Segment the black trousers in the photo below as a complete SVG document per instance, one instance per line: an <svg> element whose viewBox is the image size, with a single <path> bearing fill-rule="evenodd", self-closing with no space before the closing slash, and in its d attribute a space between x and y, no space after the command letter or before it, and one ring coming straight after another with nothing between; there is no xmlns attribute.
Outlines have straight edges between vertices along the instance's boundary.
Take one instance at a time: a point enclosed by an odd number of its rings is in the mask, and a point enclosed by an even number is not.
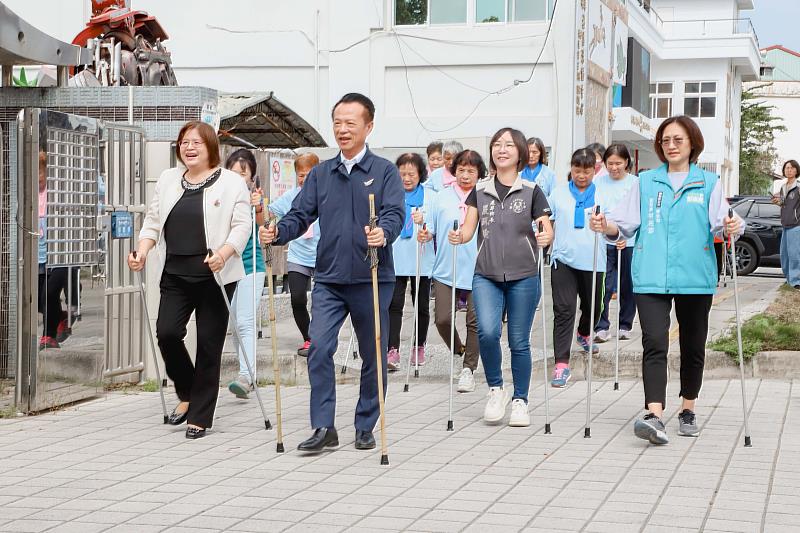
<svg viewBox="0 0 800 533"><path fill-rule="evenodd" d="M66 286L68 271L67 267L47 268L42 264L40 264L38 278L38 310L43 316L44 327L43 336L47 336L55 339L57 335L58 324L62 319L63 311L61 297L62 288Z"/></svg>
<svg viewBox="0 0 800 533"><path fill-rule="evenodd" d="M290 271L288 274L288 285L290 293L290 299L294 319L304 341L310 341L309 330L310 318L307 307L308 300L307 293L310 285L311 277L298 272Z"/></svg>
<svg viewBox="0 0 800 533"><path fill-rule="evenodd" d="M576 314L576 300L580 297L580 309L581 313L577 330L579 335L586 336L593 334L594 325L590 324L592 272L575 269L555 260L551 269L551 285L554 317L553 338L555 359L555 363L569 363L570 357L570 349L573 341L572 337ZM603 301L604 281L605 272L597 272L596 277L595 303L594 316L596 321L600 319Z"/></svg>
<svg viewBox="0 0 800 533"><path fill-rule="evenodd" d="M399 348L406 289L410 284L412 301L413 305L416 288L416 276L397 276L392 300L389 309L390 324L388 348ZM429 307L431 283L430 278L421 276L419 291L420 304L418 308L419 316L419 331L414 346L424 346L427 339L430 317L430 311Z"/></svg>
<svg viewBox="0 0 800 533"><path fill-rule="evenodd" d="M156 334L168 377L174 382L178 399L190 403L187 422L203 428L211 427L218 395L222 352L225 340L229 316L221 291L213 277L204 278L200 281L191 281L176 275L163 273L160 283L161 294L159 312L156 323ZM185 345L186 327L192 312L196 313L197 347L194 366ZM224 286L229 299L233 297L236 283L231 283Z"/></svg>
<svg viewBox="0 0 800 533"><path fill-rule="evenodd" d="M635 294L642 331L643 358L642 367L645 398L645 407L651 403L659 403L665 407L667 380L667 357L669 345L670 311L674 300L679 330L680 358L680 379L681 387L679 396L688 400L694 400L698 397L702 384L706 343L708 331L708 318L714 295L689 295Z"/></svg>

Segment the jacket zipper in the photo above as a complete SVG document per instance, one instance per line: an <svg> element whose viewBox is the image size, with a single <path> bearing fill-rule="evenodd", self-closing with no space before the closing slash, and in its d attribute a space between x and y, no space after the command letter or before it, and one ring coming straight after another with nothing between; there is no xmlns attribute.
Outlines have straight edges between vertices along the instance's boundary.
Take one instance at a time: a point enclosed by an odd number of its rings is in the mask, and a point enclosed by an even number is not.
<svg viewBox="0 0 800 533"><path fill-rule="evenodd" d="M525 236L525 239L528 245L532 255L534 262L538 261L537 260L536 254L535 254L532 246L527 236Z"/></svg>

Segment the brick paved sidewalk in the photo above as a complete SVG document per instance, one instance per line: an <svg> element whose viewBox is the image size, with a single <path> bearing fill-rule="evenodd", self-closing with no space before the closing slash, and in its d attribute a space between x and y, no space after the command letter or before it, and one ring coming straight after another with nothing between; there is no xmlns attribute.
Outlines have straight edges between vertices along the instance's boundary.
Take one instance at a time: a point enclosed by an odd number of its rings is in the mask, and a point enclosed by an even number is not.
<svg viewBox="0 0 800 533"><path fill-rule="evenodd" d="M413 382L409 393L402 393L402 383L391 383L387 404L390 467L379 466L379 453L354 450L352 422L357 386L339 385L340 448L318 456L301 456L294 447L308 435L308 390L300 386L284 390L286 454L275 454L275 431L264 431L257 404L221 394L215 428L204 440L187 441L181 428L162 425L157 393L111 394L105 398L36 417L0 421L0 531L150 532L247 531L484 531L493 527L508 531L796 531L800 523L800 390L788 381L748 381L754 448L743 448L739 381L707 381L698 409L703 434L697 439L676 436L676 384L670 384L669 447L654 447L632 437L632 421L640 412L643 397L640 384L628 380L615 392L609 382L594 383L592 439L583 438L585 381L551 392L552 435L543 435L544 414L541 384L532 390L533 424L530 428L485 425L481 420L485 386L455 398L455 432L446 432L448 384ZM271 413L274 396L271 387L261 390Z"/></svg>

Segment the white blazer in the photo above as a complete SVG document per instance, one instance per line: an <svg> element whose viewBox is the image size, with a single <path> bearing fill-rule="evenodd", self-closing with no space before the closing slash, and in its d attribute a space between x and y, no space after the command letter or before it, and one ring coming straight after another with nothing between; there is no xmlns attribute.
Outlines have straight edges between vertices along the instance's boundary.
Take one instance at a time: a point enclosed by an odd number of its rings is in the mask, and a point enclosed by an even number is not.
<svg viewBox="0 0 800 533"><path fill-rule="evenodd" d="M224 284L240 281L245 275L241 255L250 237L252 226L249 193L242 176L223 168L221 174L215 182L203 190L204 226L207 248L217 250L225 244L232 246L236 252L226 263L220 275ZM185 169L179 167L165 170L157 181L153 197L150 203L138 239L150 239L155 241L163 262L166 257L166 244L163 238L163 227L171 211L183 194L181 179Z"/></svg>

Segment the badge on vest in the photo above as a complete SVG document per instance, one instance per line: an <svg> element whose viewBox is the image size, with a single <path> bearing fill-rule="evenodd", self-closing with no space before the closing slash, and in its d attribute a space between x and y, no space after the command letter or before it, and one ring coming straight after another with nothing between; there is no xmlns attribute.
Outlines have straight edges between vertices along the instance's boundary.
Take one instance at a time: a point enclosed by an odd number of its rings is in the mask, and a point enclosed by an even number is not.
<svg viewBox="0 0 800 533"><path fill-rule="evenodd" d="M367 181L362 182L364 183L364 186L369 187L374 181L374 179L371 179Z"/></svg>
<svg viewBox="0 0 800 533"><path fill-rule="evenodd" d="M527 207L525 202L522 198L514 199L510 205L510 208L514 213L519 214L523 212Z"/></svg>
<svg viewBox="0 0 800 533"><path fill-rule="evenodd" d="M687 203L692 203L703 204L704 202L704 195L701 193L690 193L686 195L686 199Z"/></svg>

